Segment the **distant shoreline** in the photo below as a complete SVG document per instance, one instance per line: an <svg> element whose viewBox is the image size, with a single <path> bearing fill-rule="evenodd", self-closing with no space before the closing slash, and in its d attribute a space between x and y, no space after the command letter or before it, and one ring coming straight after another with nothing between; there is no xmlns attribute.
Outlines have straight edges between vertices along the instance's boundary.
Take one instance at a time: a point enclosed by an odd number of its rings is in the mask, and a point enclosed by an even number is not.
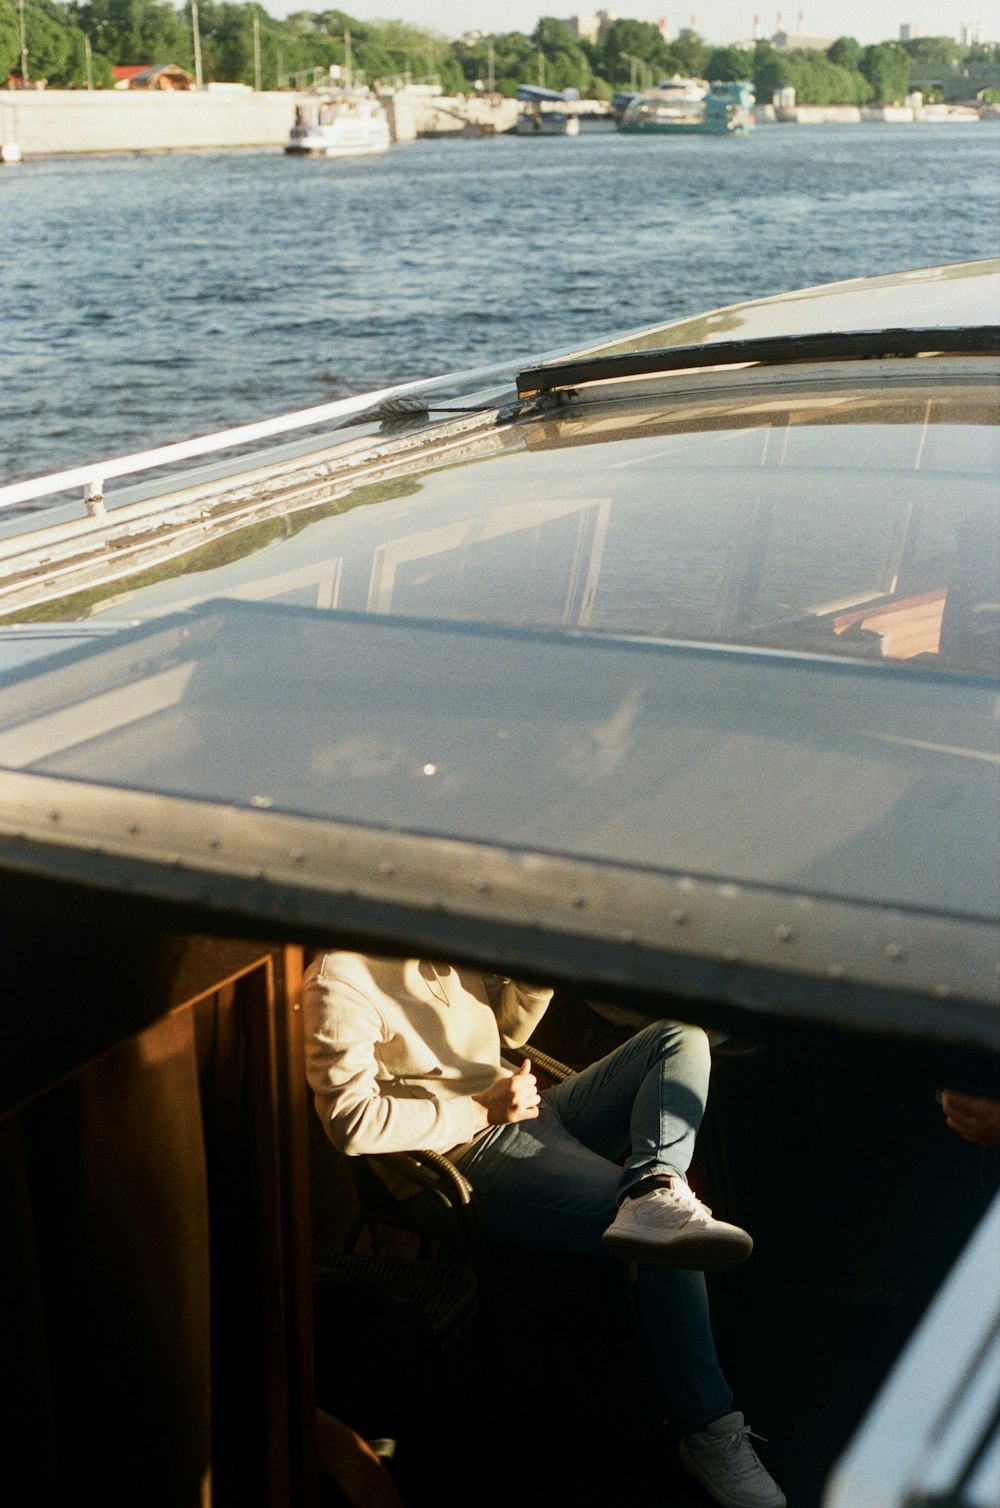
<svg viewBox="0 0 1000 1508"><path fill-rule="evenodd" d="M80 156L92 154L211 150L284 146L294 119L295 106L309 95L286 92L207 90L199 92L164 91L160 92L45 90L0 90L0 163L22 161L31 157ZM759 127L774 124L952 123L1000 116L996 108L979 111L969 107L934 105L915 107L798 106L783 108L758 105L755 114ZM422 134L466 136L474 123L468 102L458 97L454 101L440 98L434 101L439 129L432 132L421 130L421 121L399 119L395 140L409 141ZM439 128L450 106L454 130ZM410 117L416 112L417 102L406 102ZM467 120L464 132L461 117L463 104Z"/></svg>

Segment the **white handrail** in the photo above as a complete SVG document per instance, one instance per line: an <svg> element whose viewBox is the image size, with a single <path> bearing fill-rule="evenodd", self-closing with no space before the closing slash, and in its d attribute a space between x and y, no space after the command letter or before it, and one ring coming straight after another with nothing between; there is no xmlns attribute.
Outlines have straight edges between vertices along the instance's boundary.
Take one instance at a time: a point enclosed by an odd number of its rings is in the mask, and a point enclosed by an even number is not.
<svg viewBox="0 0 1000 1508"><path fill-rule="evenodd" d="M261 421L128 455L94 462L0 487L0 509L81 486L88 511L93 514L103 513L103 490L106 479L143 472L173 462L185 460L363 412L391 397L436 389L462 378L463 384L509 376L518 369L510 362L396 385Z"/></svg>

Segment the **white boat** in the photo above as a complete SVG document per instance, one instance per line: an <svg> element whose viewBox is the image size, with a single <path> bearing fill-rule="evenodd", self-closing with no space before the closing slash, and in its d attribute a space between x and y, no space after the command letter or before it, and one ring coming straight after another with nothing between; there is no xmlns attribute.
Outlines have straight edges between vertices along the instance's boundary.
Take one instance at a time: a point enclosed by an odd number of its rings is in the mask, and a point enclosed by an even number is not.
<svg viewBox="0 0 1000 1508"><path fill-rule="evenodd" d="M620 129L627 134L676 134L745 135L753 129L755 97L750 81L719 82L704 86L699 80L664 80L651 94L631 96L625 102L621 112Z"/></svg>
<svg viewBox="0 0 1000 1508"><path fill-rule="evenodd" d="M539 86L522 85L517 88L516 97L522 106L514 128L515 134L534 136L577 136L580 130L579 114L576 108L566 108L575 105L579 98L578 90L572 89L561 91L549 90Z"/></svg>
<svg viewBox="0 0 1000 1508"><path fill-rule="evenodd" d="M367 90L344 90L324 93L315 100L298 106L285 150L287 154L335 157L363 155L384 152L391 146L391 133L386 111L378 97Z"/></svg>
<svg viewBox="0 0 1000 1508"><path fill-rule="evenodd" d="M575 113L553 110L544 110L538 105L526 108L519 113L515 128L515 134L531 136L575 136L579 134L580 128L579 118Z"/></svg>

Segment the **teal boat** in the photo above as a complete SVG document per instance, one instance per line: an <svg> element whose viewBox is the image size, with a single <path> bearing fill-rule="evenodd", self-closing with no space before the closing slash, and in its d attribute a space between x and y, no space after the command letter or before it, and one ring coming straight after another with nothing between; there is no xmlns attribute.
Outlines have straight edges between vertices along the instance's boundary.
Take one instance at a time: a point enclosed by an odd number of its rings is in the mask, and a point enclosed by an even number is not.
<svg viewBox="0 0 1000 1508"><path fill-rule="evenodd" d="M622 115L620 129L627 134L699 134L724 135L747 134L753 129L755 96L748 81L718 82L708 85L696 80L673 79L664 82L650 93L633 99Z"/></svg>

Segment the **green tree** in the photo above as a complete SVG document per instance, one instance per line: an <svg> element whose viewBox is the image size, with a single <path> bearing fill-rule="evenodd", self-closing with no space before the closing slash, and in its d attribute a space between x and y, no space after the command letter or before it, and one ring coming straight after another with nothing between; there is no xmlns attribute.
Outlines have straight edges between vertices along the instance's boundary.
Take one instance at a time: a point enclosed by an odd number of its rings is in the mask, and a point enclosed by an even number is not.
<svg viewBox="0 0 1000 1508"><path fill-rule="evenodd" d="M638 59L649 67L656 79L670 71L671 58L659 28L652 23L628 20L617 20L610 27L599 49L602 75L615 87L630 83L634 75L633 59Z"/></svg>
<svg viewBox="0 0 1000 1508"><path fill-rule="evenodd" d="M20 76L21 67L19 14L15 5L4 0L0 0L0 81L13 74Z"/></svg>
<svg viewBox="0 0 1000 1508"><path fill-rule="evenodd" d="M537 84L539 71L538 62L539 50L532 40L519 31L493 36L493 65L495 90L499 93L511 98L515 93L518 85L524 83ZM472 48L460 43L458 50L459 61L463 63L463 74L468 85L484 75L485 54L483 44L477 43Z"/></svg>
<svg viewBox="0 0 1000 1508"><path fill-rule="evenodd" d="M910 60L910 76L917 76L930 70L936 72L954 69L962 61L965 50L953 38L944 36L914 38L897 44Z"/></svg>
<svg viewBox="0 0 1000 1508"><path fill-rule="evenodd" d="M190 28L177 10L165 0L84 0L75 9L76 22L88 36L95 50L117 64L150 65L174 63L190 67L192 60L192 46Z"/></svg>
<svg viewBox="0 0 1000 1508"><path fill-rule="evenodd" d="M862 45L851 37L841 36L827 49L826 56L831 63L853 72L858 72L864 51Z"/></svg>
<svg viewBox="0 0 1000 1508"><path fill-rule="evenodd" d="M703 77L711 81L737 81L751 78L753 71L753 52L730 45L730 47L717 48L708 53L703 65Z"/></svg>
<svg viewBox="0 0 1000 1508"><path fill-rule="evenodd" d="M710 50L701 37L690 28L682 28L675 40L666 45L667 68L673 73L689 77L703 77L705 67Z"/></svg>
<svg viewBox="0 0 1000 1508"><path fill-rule="evenodd" d="M756 98L762 103L770 104L776 93L785 88L792 86L794 82L794 72L788 53L780 53L768 42L761 42L755 45L752 76Z"/></svg>
<svg viewBox="0 0 1000 1508"><path fill-rule="evenodd" d="M859 72L837 65L820 51L811 50L793 54L794 83L798 102L805 104L857 104L865 102L870 96L869 84Z"/></svg>
<svg viewBox="0 0 1000 1508"><path fill-rule="evenodd" d="M87 40L83 31L75 24L71 11L53 0L29 0L25 7L25 37L28 54L28 77L30 81L44 80L57 87L85 87L88 81ZM0 78L21 74L20 10L15 0L0 0ZM99 53L91 53L90 75L96 87L105 87L113 83L111 64Z"/></svg>
<svg viewBox="0 0 1000 1508"><path fill-rule="evenodd" d="M62 84L70 81L73 53L71 30L65 19L52 15L48 8L32 4L25 6L24 13L28 79L34 81L46 80L54 84ZM16 63L10 71L21 75L20 13L15 9Z"/></svg>
<svg viewBox="0 0 1000 1508"><path fill-rule="evenodd" d="M545 61L545 78L547 87L557 90L575 87L583 98L589 93L592 76L591 65L568 24L552 17L543 17L538 22L531 39L543 54Z"/></svg>
<svg viewBox="0 0 1000 1508"><path fill-rule="evenodd" d="M206 78L219 81L252 83L254 79L254 15L262 28L270 19L262 7L249 4L241 5L225 0L220 4L212 4L210 0L199 0L199 29L202 51L203 74Z"/></svg>
<svg viewBox="0 0 1000 1508"><path fill-rule="evenodd" d="M869 83L873 101L879 104L902 103L908 91L909 67L908 55L901 47L891 43L882 43L865 48L860 64L860 71Z"/></svg>

